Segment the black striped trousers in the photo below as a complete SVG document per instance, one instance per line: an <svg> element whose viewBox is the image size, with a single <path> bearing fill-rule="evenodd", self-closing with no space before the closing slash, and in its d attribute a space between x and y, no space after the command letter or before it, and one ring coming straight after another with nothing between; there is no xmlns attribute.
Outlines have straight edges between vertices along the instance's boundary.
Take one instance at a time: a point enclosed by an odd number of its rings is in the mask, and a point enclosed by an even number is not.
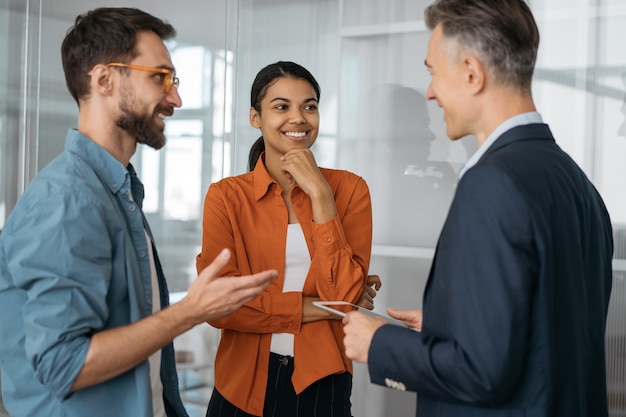
<svg viewBox="0 0 626 417"><path fill-rule="evenodd" d="M345 373L327 376L308 387L300 394L296 395L291 379L294 367L293 357L286 357L271 353L268 374L268 380L264 406L263 417L351 417L351 405L350 400L352 384L352 377L350 373ZM231 404L214 388L208 407L206 417L254 417Z"/></svg>

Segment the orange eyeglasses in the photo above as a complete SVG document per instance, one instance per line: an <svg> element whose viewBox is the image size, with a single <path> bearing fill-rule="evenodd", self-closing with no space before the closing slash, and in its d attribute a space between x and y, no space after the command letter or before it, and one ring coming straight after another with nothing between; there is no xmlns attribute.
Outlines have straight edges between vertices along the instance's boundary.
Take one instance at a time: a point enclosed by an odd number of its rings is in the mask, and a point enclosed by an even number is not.
<svg viewBox="0 0 626 417"><path fill-rule="evenodd" d="M168 93L173 85L177 88L179 87L180 81L178 77L175 74L174 70L165 68L143 66L139 65L127 64L117 62L113 62L106 65L108 66L115 67L120 67L132 69L149 72L157 74L163 74L163 89L166 94Z"/></svg>

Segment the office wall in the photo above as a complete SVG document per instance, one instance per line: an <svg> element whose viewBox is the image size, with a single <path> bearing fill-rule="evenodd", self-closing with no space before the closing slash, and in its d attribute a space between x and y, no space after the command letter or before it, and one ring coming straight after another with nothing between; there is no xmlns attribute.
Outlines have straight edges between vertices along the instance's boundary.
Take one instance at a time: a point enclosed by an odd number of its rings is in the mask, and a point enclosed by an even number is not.
<svg viewBox="0 0 626 417"><path fill-rule="evenodd" d="M419 308L436 238L455 188L457 171L477 147L471 136L452 143L446 138L441 109L423 98L430 79L423 65L428 34L421 17L428 0L297 0L179 1L176 8L150 0L126 2L167 18L180 30L178 41L170 46L181 77L181 94L187 105L176 114L171 125L168 146L158 154L139 152L134 161L155 200L149 215L173 290L181 292L195 275L194 257L199 248L201 199L212 180L246 171L247 150L259 133L248 125L249 89L255 74L264 65L279 60L294 60L309 68L321 84L321 132L314 151L320 165L350 170L364 177L370 186L374 208L374 247L371 272L381 275L384 286L376 300L378 312L388 307ZM614 285L607 331L608 373L613 416L626 416L626 239L625 235L626 139L624 100L626 57L621 41L626 37L626 7L618 0L591 1L535 0L529 2L538 20L542 37L533 90L539 110L560 144L578 162L602 193L614 222L616 241ZM62 149L66 129L76 124L76 107L65 90L58 52L61 40L76 14L89 8L90 2L74 0L0 1L0 53L8 58L0 61L0 229L28 179ZM359 416L412 416L416 396L371 385L365 366L356 366L352 413ZM181 199L198 205L190 214L172 206L167 180L177 182L176 173L188 173L191 166L198 166L194 174L201 178ZM202 59L189 60L190 50L198 46ZM201 126L198 134L189 123Z"/></svg>

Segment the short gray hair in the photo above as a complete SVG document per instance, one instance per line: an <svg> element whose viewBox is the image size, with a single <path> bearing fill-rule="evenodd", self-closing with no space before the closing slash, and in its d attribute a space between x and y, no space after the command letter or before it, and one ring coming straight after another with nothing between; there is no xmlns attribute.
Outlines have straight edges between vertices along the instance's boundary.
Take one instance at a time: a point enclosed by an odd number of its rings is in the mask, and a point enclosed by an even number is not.
<svg viewBox="0 0 626 417"><path fill-rule="evenodd" d="M473 51L483 62L488 70L500 84L514 87L523 92L529 92L535 65L539 43L539 32L530 8L524 0L437 0L424 11L426 25L431 31L440 23L444 40L456 41L460 48Z"/></svg>

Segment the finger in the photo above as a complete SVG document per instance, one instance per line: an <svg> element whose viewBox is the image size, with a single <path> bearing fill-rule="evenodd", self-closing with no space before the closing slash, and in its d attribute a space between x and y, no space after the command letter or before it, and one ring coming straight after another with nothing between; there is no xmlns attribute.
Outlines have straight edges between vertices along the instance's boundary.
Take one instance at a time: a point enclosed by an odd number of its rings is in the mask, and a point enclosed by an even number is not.
<svg viewBox="0 0 626 417"><path fill-rule="evenodd" d="M277 270L266 270L249 276L250 280L248 287L254 288L255 287L262 287L264 290L271 282L273 280L278 276Z"/></svg>
<svg viewBox="0 0 626 417"><path fill-rule="evenodd" d="M346 313L346 315L343 319L344 324L353 323L351 324L358 323L359 316L363 315L363 313L361 313L357 310L353 310Z"/></svg>
<svg viewBox="0 0 626 417"><path fill-rule="evenodd" d="M268 270L255 274L246 276L236 277L236 279L230 282L235 284L234 290L238 292L240 297L254 297L259 294L267 288L272 280L276 278L277 274L276 270Z"/></svg>
<svg viewBox="0 0 626 417"><path fill-rule="evenodd" d="M225 248L218 254L211 264L210 264L200 272L199 277L207 278L210 280L214 279L225 266L228 262L231 256L230 250Z"/></svg>
<svg viewBox="0 0 626 417"><path fill-rule="evenodd" d="M343 317L342 321L344 325L345 326L350 324L351 323L352 315L356 313L354 312L349 312ZM346 330L344 329L345 332L350 332L351 330L351 328L350 328Z"/></svg>
<svg viewBox="0 0 626 417"><path fill-rule="evenodd" d="M374 306L374 302L373 297L374 296L370 295L370 291L375 291L368 288L370 287L365 287L357 303L358 306L365 308L369 310L373 310Z"/></svg>
<svg viewBox="0 0 626 417"><path fill-rule="evenodd" d="M291 173L287 171L283 171L283 174L286 179L288 182L289 183L293 183L294 181L294 179Z"/></svg>
<svg viewBox="0 0 626 417"><path fill-rule="evenodd" d="M377 294L376 290L370 287L365 286L367 287L364 288L366 295L367 298L368 296L368 301L371 297L371 299L375 298L375 297ZM373 301L373 300L369 300L371 301Z"/></svg>
<svg viewBox="0 0 626 417"><path fill-rule="evenodd" d="M412 316L409 311L405 310L395 310L391 308L387 308L388 313L392 318L404 321L405 320L412 320Z"/></svg>
<svg viewBox="0 0 626 417"><path fill-rule="evenodd" d="M237 286L235 290L236 296L239 301L238 304L243 304L255 298L260 294L268 287L272 280L276 278L278 274L276 270L268 270L253 275L238 277L230 282L235 282Z"/></svg>
<svg viewBox="0 0 626 417"><path fill-rule="evenodd" d="M377 275L368 275L367 280L367 286L370 287L374 286L374 288L378 291L381 287L382 283L379 276Z"/></svg>

